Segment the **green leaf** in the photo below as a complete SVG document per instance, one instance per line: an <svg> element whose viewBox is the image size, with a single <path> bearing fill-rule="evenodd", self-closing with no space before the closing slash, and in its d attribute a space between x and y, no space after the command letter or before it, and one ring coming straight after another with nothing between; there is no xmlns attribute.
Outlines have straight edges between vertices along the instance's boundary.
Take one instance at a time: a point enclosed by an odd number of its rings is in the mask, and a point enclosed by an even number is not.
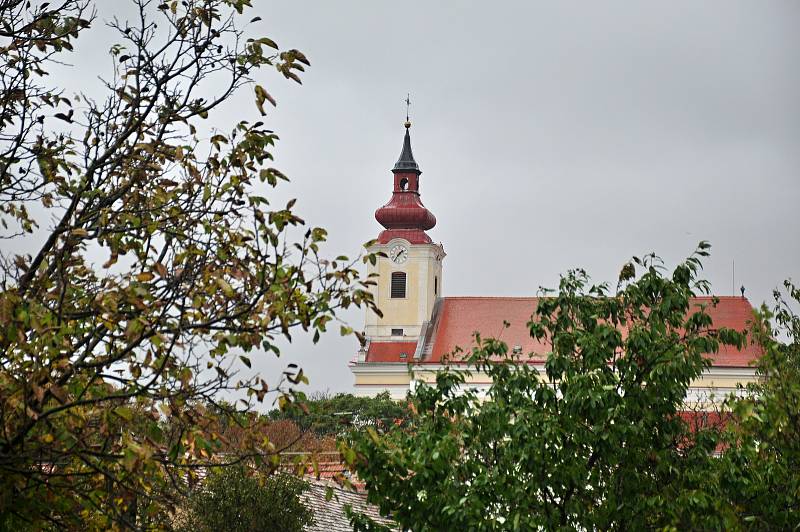
<svg viewBox="0 0 800 532"><path fill-rule="evenodd" d="M127 407L116 407L113 411L116 415L122 418L127 421L131 421L133 418L133 412L131 408Z"/></svg>

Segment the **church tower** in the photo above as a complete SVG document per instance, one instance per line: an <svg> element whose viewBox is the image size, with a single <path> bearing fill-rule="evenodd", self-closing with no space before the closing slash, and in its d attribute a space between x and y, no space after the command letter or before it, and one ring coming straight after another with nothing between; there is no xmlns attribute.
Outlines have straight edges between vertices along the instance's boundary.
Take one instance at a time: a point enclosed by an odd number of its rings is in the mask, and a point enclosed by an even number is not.
<svg viewBox="0 0 800 532"><path fill-rule="evenodd" d="M406 129L400 156L393 169L393 187L391 200L375 212L375 218L384 228L369 251L385 253L386 257L379 257L375 265L370 266L369 273L377 273L377 286L373 287L377 305L383 314L382 318L370 310L366 313L365 333L370 342L416 342L425 328L432 315L435 303L442 293L442 261L445 255L442 245L433 242L426 232L436 225L436 218L422 203L420 195L420 181L421 171L412 154L410 134L411 123L407 120L405 124ZM408 354L409 363L414 352Z"/></svg>

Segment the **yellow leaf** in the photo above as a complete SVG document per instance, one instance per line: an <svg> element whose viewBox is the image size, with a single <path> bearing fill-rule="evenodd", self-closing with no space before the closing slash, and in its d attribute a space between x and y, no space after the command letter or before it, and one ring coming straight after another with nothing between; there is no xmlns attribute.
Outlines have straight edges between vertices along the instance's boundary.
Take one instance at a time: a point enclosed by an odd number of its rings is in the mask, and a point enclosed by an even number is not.
<svg viewBox="0 0 800 532"><path fill-rule="evenodd" d="M151 272L144 272L137 275L136 274L136 279L141 282L147 282L151 280L155 277L153 273Z"/></svg>
<svg viewBox="0 0 800 532"><path fill-rule="evenodd" d="M221 288L226 296L231 297L235 295L235 292L231 285L228 282L221 278L217 278L216 281L217 285Z"/></svg>
<svg viewBox="0 0 800 532"><path fill-rule="evenodd" d="M367 431L369 436L371 439L375 444L379 444L380 443L380 439L376 431L371 427L367 427Z"/></svg>

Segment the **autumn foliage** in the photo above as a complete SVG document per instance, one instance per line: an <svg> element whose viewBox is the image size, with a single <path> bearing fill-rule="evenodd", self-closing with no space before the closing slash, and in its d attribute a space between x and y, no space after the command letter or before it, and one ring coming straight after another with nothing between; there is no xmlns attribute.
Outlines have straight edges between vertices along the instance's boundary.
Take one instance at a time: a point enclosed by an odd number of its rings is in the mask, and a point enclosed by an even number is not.
<svg viewBox="0 0 800 532"><path fill-rule="evenodd" d="M251 371L252 357L278 354L278 338L291 339L292 330L310 331L317 339L343 307L373 305L368 281L360 278L353 259L328 260L320 253L327 234L323 228L306 228L292 201L282 206L270 203L270 191L287 177L271 164L277 136L261 118L275 101L265 88L267 68L296 83L310 62L300 50L282 49L270 38L257 33L259 17L252 17L250 0L130 1L134 15L129 21L110 17L112 70L91 92L64 94L50 69L65 68L82 35L99 26L93 0L32 1L0 1L0 209L3 241L0 273L0 522L11 528L80 527L92 529L158 527L174 503L177 490L204 469L252 459L269 462L290 436L261 429L257 417L242 415L260 401L276 399L284 406L303 396L294 387L308 379L295 367L277 379ZM238 117L220 113L220 106L235 96L253 99L252 111ZM78 72L90 87L96 73ZM223 404L223 394L243 401Z"/></svg>

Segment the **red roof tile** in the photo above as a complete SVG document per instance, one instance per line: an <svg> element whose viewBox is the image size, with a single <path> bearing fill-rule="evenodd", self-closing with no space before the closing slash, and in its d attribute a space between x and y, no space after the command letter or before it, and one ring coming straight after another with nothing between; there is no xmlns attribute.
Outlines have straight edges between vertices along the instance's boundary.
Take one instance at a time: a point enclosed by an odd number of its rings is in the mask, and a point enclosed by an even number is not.
<svg viewBox="0 0 800 532"><path fill-rule="evenodd" d="M520 346L524 354L533 353L540 356L531 358L543 360L548 347L532 338L526 325L538 304L538 298L524 297L447 297L443 301L431 357L426 357L426 362L440 362L443 356L453 352L458 346L467 351L474 344L473 333L479 331L482 337L493 337L504 341L512 351L515 346ZM509 328L504 328L504 321L509 322Z"/></svg>
<svg viewBox="0 0 800 532"><path fill-rule="evenodd" d="M715 308L711 306L711 297L703 297L695 299L697 305L702 304L708 305L707 312L712 317L712 326L716 328L727 328L742 331L749 328L750 322L754 319L753 309L750 303L746 298L735 296L721 297ZM714 365L722 367L745 367L760 357L764 353L759 345L746 345L742 350L738 350L733 346L721 345L719 351L714 357Z"/></svg>
<svg viewBox="0 0 800 532"><path fill-rule="evenodd" d="M532 354L531 361L543 361L549 346L532 339L526 326L538 303L537 297L446 297L441 302L439 314L435 318L433 336L429 339L433 344L429 354L424 355L422 362L431 363L440 363L443 356L453 352L458 347L468 351L474 344L473 333L479 331L482 337L494 337L504 341L512 351L518 345L523 355ZM720 297L716 307L711 306L711 297L701 297L694 300L695 306L708 305L707 311L712 318L714 327L725 327L741 331L748 328L748 322L753 318L753 310L748 300L740 297ZM367 362L411 362L417 344L410 342L374 342L370 344ZM749 345L740 350L727 346L721 346L720 350L713 358L714 365L721 367L746 367L761 355L760 347ZM398 357L403 351L408 355L404 360ZM509 327L504 327L504 321L509 323Z"/></svg>
<svg viewBox="0 0 800 532"><path fill-rule="evenodd" d="M725 413L714 411L682 411L677 414L689 425L693 432L708 428L712 428L723 429L734 418L733 414L729 412Z"/></svg>
<svg viewBox="0 0 800 532"><path fill-rule="evenodd" d="M411 342L373 342L369 344L366 360L369 362L410 362L415 352L417 343L413 341ZM401 354L405 354L405 358L401 358Z"/></svg>

